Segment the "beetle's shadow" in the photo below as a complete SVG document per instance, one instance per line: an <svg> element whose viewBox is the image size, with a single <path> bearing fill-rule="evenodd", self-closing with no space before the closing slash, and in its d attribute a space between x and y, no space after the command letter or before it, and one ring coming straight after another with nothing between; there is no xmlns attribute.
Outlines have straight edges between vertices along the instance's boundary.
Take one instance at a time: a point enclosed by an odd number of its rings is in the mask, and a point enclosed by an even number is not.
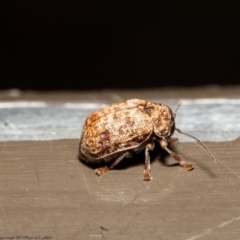
<svg viewBox="0 0 240 240"><path fill-rule="evenodd" d="M150 160L151 164L155 162L155 161L159 161L163 166L170 167L175 167L180 165L177 162L172 164L169 164L167 160L167 159L169 156L169 154L157 144L155 144L155 146L154 150L150 151L149 152L150 156ZM144 149L141 153L137 154L136 154L131 158L129 159L125 158L114 168L119 170L124 169L131 167L142 165L144 168L145 160L145 156ZM174 150L172 146L168 147L172 150Z"/></svg>
<svg viewBox="0 0 240 240"><path fill-rule="evenodd" d="M165 150L160 147L161 146L157 144L156 143L155 148L153 152L152 159L156 161L156 160L160 162L163 166L170 167L179 167L179 164L177 162L173 163L168 163L167 158L171 157L170 156L169 153L165 151ZM174 144L170 144L169 142L168 147L169 149L175 152L177 152L175 148L174 149Z"/></svg>
<svg viewBox="0 0 240 240"><path fill-rule="evenodd" d="M150 151L150 155L151 163L158 161L164 166L169 167L179 167L179 165L176 161L176 163L168 163L167 158L169 158L169 154L164 150L157 144L155 144L155 149L152 151ZM131 158L124 158L119 164L114 167L114 169L119 170L121 170L140 165L142 165L144 169L145 160L144 151L140 152L142 153L136 154ZM203 163L198 163L199 168L201 168L208 176L212 178L216 178L217 177L215 173L210 169L206 167ZM80 162L81 162L87 167L94 169L107 165L107 163L98 164L92 163L86 163L79 158ZM173 151L178 154L178 150L176 148L174 143L168 145L169 149ZM186 159L188 159L183 152L182 154L181 152L181 158ZM191 158L193 161L194 163L194 159Z"/></svg>
<svg viewBox="0 0 240 240"><path fill-rule="evenodd" d="M140 165L143 165L143 167L145 163L145 159L144 150L142 152L138 154L133 154L135 155L131 158L125 158L118 163L114 168L115 169L121 170ZM168 167L172 167L179 166L179 165L180 164L176 163L171 164L167 163L166 159L169 155L166 151L161 148L158 144L156 144L154 150L149 152L150 154L151 163L155 162L156 161L160 161L161 164ZM87 163L83 161L78 157L79 161L84 164L84 165L93 169L108 165L108 163L99 163L101 164L95 163ZM174 151L174 150L173 146L169 144L169 148Z"/></svg>

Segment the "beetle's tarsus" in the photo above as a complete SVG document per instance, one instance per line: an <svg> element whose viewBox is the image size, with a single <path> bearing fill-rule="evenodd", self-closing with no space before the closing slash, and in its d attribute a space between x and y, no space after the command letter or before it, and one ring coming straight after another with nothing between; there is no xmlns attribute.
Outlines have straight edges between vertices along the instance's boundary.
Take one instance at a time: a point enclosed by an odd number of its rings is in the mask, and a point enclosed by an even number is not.
<svg viewBox="0 0 240 240"><path fill-rule="evenodd" d="M151 178L150 173L148 170L144 170L144 174L143 172L144 176L143 180L148 181L152 180L152 176Z"/></svg>
<svg viewBox="0 0 240 240"><path fill-rule="evenodd" d="M179 165L185 169L185 170L189 171L194 170L194 165L192 164L187 164L183 161L182 161L178 163L180 164Z"/></svg>
<svg viewBox="0 0 240 240"><path fill-rule="evenodd" d="M186 163L182 160L181 159L178 155L167 147L167 141L165 139L161 139L160 142L161 147L171 155L171 157L172 157L178 162L180 166L184 168L185 170L190 171L194 169L194 165L192 164L188 164Z"/></svg>
<svg viewBox="0 0 240 240"><path fill-rule="evenodd" d="M105 172L109 170L110 169L106 166L101 168L96 168L95 170L95 174L99 176L103 175Z"/></svg>

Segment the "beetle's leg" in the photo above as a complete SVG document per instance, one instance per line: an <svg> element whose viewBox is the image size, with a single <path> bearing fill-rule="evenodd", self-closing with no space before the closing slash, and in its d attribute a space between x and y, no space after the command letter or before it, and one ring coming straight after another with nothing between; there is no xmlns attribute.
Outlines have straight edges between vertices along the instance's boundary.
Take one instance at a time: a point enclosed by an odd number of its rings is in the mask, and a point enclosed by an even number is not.
<svg viewBox="0 0 240 240"><path fill-rule="evenodd" d="M152 179L150 175L151 168L150 163L150 158L149 151L154 149L154 143L150 143L146 145L145 152L145 164L144 177L143 179L147 181L150 181Z"/></svg>
<svg viewBox="0 0 240 240"><path fill-rule="evenodd" d="M125 153L118 157L114 162L109 165L99 168L95 169L95 173L99 176L103 174L110 169L112 169L122 160L124 160L122 159L126 157L128 158L132 156L132 153L130 152L125 152Z"/></svg>
<svg viewBox="0 0 240 240"><path fill-rule="evenodd" d="M167 147L167 141L165 139L161 139L160 142L161 147L165 150L177 161L178 161L179 165L185 169L189 171L194 169L194 165L192 164L188 164L186 163L182 160L181 159L179 156Z"/></svg>
<svg viewBox="0 0 240 240"><path fill-rule="evenodd" d="M119 157L110 165L109 169L113 169L116 165L126 157L126 158L130 158L134 155L133 154L132 152L126 152Z"/></svg>
<svg viewBox="0 0 240 240"><path fill-rule="evenodd" d="M96 168L95 171L96 175L100 176L101 175L105 173L105 172L109 170L109 167L108 166L104 166L106 167Z"/></svg>

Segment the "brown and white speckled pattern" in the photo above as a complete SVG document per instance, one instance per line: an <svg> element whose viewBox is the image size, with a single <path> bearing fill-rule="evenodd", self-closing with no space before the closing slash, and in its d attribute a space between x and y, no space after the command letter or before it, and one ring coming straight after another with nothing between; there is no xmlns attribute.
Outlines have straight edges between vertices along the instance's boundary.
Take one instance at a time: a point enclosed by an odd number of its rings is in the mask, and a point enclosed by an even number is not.
<svg viewBox="0 0 240 240"><path fill-rule="evenodd" d="M165 105L145 101L137 99L133 99L123 102L114 104L99 110L93 113L87 118L83 127L79 148L80 158L87 161L93 161L102 159L116 156L120 153L130 149L137 151L142 149L148 142L152 141L153 136L168 138L173 134L174 128L174 119L173 114L169 107Z"/></svg>

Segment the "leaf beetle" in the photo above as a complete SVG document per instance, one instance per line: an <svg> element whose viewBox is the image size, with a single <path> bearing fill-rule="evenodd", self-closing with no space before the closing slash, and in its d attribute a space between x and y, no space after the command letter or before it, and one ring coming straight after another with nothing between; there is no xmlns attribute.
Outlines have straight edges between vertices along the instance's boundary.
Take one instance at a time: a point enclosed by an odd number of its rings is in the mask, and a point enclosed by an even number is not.
<svg viewBox="0 0 240 240"><path fill-rule="evenodd" d="M116 103L94 112L87 117L83 126L79 146L79 158L83 161L89 163L105 163L105 166L95 169L95 173L99 176L109 170L114 168L123 158L131 158L134 154L145 150L145 166L143 180L151 180L150 171L151 171L149 150L150 151L154 149L154 144L158 144L174 158L178 162L180 166L187 170L193 170L195 165L186 163L174 152L168 148L168 143L178 140L171 137L175 130L182 134L186 135L195 139L203 146L213 160L215 159L206 146L200 140L193 136L183 132L179 129L175 127L175 123L176 113L180 105L179 104L174 114L171 109L166 105L158 103L150 102L138 99L131 99L124 102Z"/></svg>

